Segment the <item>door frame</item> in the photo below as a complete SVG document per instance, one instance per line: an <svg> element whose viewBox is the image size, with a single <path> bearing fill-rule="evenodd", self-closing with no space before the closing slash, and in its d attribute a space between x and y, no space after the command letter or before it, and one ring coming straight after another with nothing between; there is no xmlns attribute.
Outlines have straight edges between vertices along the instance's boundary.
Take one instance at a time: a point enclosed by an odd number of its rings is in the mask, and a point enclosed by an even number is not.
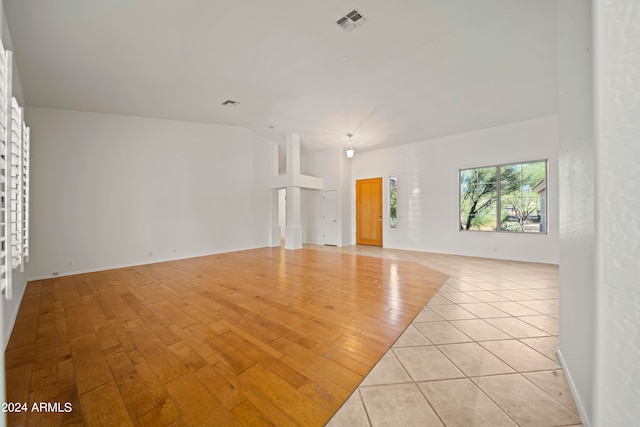
<svg viewBox="0 0 640 427"><path fill-rule="evenodd" d="M355 240L356 244L383 247L383 239L384 229L383 225L384 209L383 210L384 202L384 182L383 177L374 177L376 178L359 179L355 181L355 232L356 236ZM359 190L358 192L359 183L368 183L375 182L379 184L380 191L379 194L379 203L377 208L379 213L379 217L377 221L378 227L379 240L368 239L364 239L359 236L359 221L360 221L358 208L360 199L359 198Z"/></svg>

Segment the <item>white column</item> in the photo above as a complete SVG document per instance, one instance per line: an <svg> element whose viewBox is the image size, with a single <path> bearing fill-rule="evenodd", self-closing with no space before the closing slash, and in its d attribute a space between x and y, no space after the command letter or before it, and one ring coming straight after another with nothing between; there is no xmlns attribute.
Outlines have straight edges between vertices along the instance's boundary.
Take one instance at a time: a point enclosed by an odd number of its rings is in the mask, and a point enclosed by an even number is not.
<svg viewBox="0 0 640 427"><path fill-rule="evenodd" d="M298 249L302 248L302 238L301 215L301 188L296 186L287 187L286 201L287 219L286 217L287 222L285 234L285 249Z"/></svg>
<svg viewBox="0 0 640 427"><path fill-rule="evenodd" d="M323 188L322 179L316 177L300 174L300 139L298 135L294 134L288 134L286 138L286 175L279 175L277 169L268 184L271 189L286 189L286 211L285 244L285 249L302 249L301 204L301 188L305 188L319 190ZM276 236L281 229L277 227L277 223L276 219L279 213L274 207L272 211L272 221L271 240L272 246L276 246ZM276 207L278 200L277 192L272 199L272 204Z"/></svg>
<svg viewBox="0 0 640 427"><path fill-rule="evenodd" d="M300 139L298 135L294 134L288 134L286 137L286 171L287 175L296 177L300 175Z"/></svg>
<svg viewBox="0 0 640 427"><path fill-rule="evenodd" d="M298 186L288 186L286 196L287 225L285 231L285 249L302 249L301 205L301 188ZM294 134L288 134L286 138L286 174L295 178L300 176L300 140L298 135Z"/></svg>

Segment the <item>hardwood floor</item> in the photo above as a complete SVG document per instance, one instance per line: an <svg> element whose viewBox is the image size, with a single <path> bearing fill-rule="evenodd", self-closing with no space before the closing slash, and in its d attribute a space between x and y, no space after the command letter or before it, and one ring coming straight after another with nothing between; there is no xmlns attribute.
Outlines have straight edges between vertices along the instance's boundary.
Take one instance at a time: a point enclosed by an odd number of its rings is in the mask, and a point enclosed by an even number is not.
<svg viewBox="0 0 640 427"><path fill-rule="evenodd" d="M8 425L141 425L203 426L208 425L294 425L317 426L325 424L446 279L444 275L417 263L309 249L294 251L266 248L32 282L28 285L5 356L8 402L47 402L72 403L71 412L25 412L8 414Z"/></svg>

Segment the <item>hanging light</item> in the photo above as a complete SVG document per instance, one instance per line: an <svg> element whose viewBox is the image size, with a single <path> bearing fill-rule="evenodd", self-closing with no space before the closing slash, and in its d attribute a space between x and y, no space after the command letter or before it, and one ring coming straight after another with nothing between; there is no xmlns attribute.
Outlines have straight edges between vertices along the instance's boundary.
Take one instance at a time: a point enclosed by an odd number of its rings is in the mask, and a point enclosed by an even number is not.
<svg viewBox="0 0 640 427"><path fill-rule="evenodd" d="M351 141L353 134L349 133L345 135L348 136L349 140L348 144L345 151L346 153L347 158L353 158L355 151Z"/></svg>

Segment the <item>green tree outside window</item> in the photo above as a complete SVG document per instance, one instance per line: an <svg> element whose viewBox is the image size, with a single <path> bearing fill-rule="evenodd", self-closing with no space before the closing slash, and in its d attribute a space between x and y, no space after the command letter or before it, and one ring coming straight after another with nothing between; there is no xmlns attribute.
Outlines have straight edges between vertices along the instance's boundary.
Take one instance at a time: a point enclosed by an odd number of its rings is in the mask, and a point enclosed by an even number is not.
<svg viewBox="0 0 640 427"><path fill-rule="evenodd" d="M534 233L546 232L546 161L533 162L460 170L459 174L460 192L460 230L527 232Z"/></svg>

